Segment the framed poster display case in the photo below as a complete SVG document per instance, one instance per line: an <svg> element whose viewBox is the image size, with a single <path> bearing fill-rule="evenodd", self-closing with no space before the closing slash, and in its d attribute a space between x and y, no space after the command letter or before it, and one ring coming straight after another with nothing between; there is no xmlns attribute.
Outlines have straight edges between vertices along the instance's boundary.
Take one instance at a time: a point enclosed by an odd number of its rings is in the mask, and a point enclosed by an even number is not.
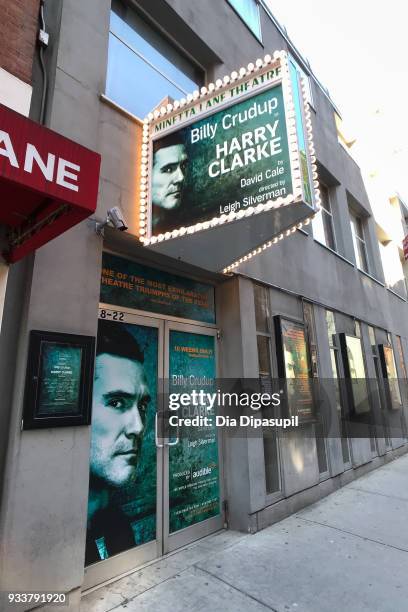
<svg viewBox="0 0 408 612"><path fill-rule="evenodd" d="M89 425L91 418L91 410L95 341L95 337L55 332L32 330L30 334L24 405L23 429L32 429L54 427L82 425Z"/></svg>
<svg viewBox="0 0 408 612"><path fill-rule="evenodd" d="M345 376L346 389L351 413L358 415L362 415L370 412L369 398L362 341L360 337L351 335L344 333L338 333L341 350Z"/></svg>
<svg viewBox="0 0 408 612"><path fill-rule="evenodd" d="M295 320L277 315L274 319L277 352L278 376L285 384L285 400L288 416L299 416L299 423L316 422L315 401L313 390L313 383L311 361L305 325Z"/></svg>

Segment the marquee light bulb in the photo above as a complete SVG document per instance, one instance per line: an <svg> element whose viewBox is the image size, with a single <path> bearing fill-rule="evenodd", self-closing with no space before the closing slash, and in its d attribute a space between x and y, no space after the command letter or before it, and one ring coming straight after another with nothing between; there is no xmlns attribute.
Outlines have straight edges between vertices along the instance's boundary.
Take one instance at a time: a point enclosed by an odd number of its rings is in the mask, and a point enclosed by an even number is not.
<svg viewBox="0 0 408 612"><path fill-rule="evenodd" d="M250 62L247 67L248 72L252 72L255 68L255 67L254 63Z"/></svg>
<svg viewBox="0 0 408 612"><path fill-rule="evenodd" d="M235 71L234 70L231 74L231 80L233 81L237 79L238 77L238 73Z"/></svg>
<svg viewBox="0 0 408 612"><path fill-rule="evenodd" d="M263 66L263 62L262 59L258 58L256 61L256 66L257 68L261 68Z"/></svg>
<svg viewBox="0 0 408 612"><path fill-rule="evenodd" d="M218 88L222 87L223 83L224 82L220 79L217 79L215 83L216 87Z"/></svg>
<svg viewBox="0 0 408 612"><path fill-rule="evenodd" d="M174 109L175 109L179 108L180 104L181 103L177 100L175 100L173 104Z"/></svg>
<svg viewBox="0 0 408 612"><path fill-rule="evenodd" d="M223 79L224 86L225 85L227 85L230 81L230 77L229 75L225 75Z"/></svg>
<svg viewBox="0 0 408 612"><path fill-rule="evenodd" d="M198 90L194 90L192 95L194 100L197 100L200 96L200 92Z"/></svg>
<svg viewBox="0 0 408 612"><path fill-rule="evenodd" d="M269 64L271 62L272 58L270 54L266 54L264 57L264 62L265 64Z"/></svg>

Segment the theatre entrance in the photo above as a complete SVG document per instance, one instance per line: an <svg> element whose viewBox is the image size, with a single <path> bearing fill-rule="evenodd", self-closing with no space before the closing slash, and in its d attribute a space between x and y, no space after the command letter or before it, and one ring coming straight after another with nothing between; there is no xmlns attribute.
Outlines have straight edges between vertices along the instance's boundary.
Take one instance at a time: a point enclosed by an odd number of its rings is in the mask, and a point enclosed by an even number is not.
<svg viewBox="0 0 408 612"><path fill-rule="evenodd" d="M218 530L223 527L221 449L218 432L215 427L176 428L167 433L162 427L161 415L168 407L170 392L174 401L178 394L203 389L207 391L215 390L217 371L217 331L214 324L190 322L101 303L99 311L97 351L94 382L90 464L90 480L84 590L101 583ZM193 416L200 412L200 406L178 408L174 415Z"/></svg>

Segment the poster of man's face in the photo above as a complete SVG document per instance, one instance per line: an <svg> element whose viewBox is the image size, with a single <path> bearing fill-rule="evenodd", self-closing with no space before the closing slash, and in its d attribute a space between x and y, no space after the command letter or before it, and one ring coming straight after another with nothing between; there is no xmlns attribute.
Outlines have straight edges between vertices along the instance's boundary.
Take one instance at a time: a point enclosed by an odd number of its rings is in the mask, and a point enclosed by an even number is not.
<svg viewBox="0 0 408 612"><path fill-rule="evenodd" d="M108 487L119 487L128 485L135 476L135 468L140 457L143 435L146 419L146 412L150 398L149 389L142 363L119 355L104 353L96 357L95 377L93 401L93 421L91 455L91 473Z"/></svg>
<svg viewBox="0 0 408 612"><path fill-rule="evenodd" d="M157 329L119 323L100 319L98 329L97 353L95 363L92 415L90 460L90 482L88 508L87 563L93 563L155 538L155 511L156 465L154 438L152 425L156 408L157 380Z"/></svg>
<svg viewBox="0 0 408 612"><path fill-rule="evenodd" d="M152 225L153 233L158 233L167 229L168 223L178 217L181 211L183 203L183 196L188 160L186 148L183 142L175 138L170 137L159 143L154 149L151 185L152 215Z"/></svg>

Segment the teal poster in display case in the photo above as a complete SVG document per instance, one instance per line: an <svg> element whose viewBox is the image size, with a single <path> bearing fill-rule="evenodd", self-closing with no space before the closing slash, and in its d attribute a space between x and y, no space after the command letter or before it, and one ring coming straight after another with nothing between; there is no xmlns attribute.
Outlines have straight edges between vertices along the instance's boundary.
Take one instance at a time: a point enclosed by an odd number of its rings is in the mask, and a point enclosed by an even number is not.
<svg viewBox="0 0 408 612"><path fill-rule="evenodd" d="M99 319L92 410L90 470L86 556L86 565L96 562L155 539L156 535L156 472L155 417L157 406L158 380L158 330L154 327L122 323Z"/></svg>
<svg viewBox="0 0 408 612"><path fill-rule="evenodd" d="M211 426L180 427L178 444L169 448L169 525L171 533L220 514L219 467L217 433L216 425ZM216 391L216 366L214 337L206 335L172 330L169 336L169 381L170 393L179 393L203 390L210 393ZM193 417L201 414L211 415L205 405L199 406L180 407L178 416Z"/></svg>
<svg viewBox="0 0 408 612"><path fill-rule="evenodd" d="M145 266L112 254L103 252L100 299L102 303L114 305L208 323L215 323L215 306L214 287L210 285Z"/></svg>
<svg viewBox="0 0 408 612"><path fill-rule="evenodd" d="M73 415L79 411L80 382L81 378L82 348L78 347L58 345L49 342L42 345L42 362L41 375L42 383L39 394L39 416L63 414L68 411Z"/></svg>

